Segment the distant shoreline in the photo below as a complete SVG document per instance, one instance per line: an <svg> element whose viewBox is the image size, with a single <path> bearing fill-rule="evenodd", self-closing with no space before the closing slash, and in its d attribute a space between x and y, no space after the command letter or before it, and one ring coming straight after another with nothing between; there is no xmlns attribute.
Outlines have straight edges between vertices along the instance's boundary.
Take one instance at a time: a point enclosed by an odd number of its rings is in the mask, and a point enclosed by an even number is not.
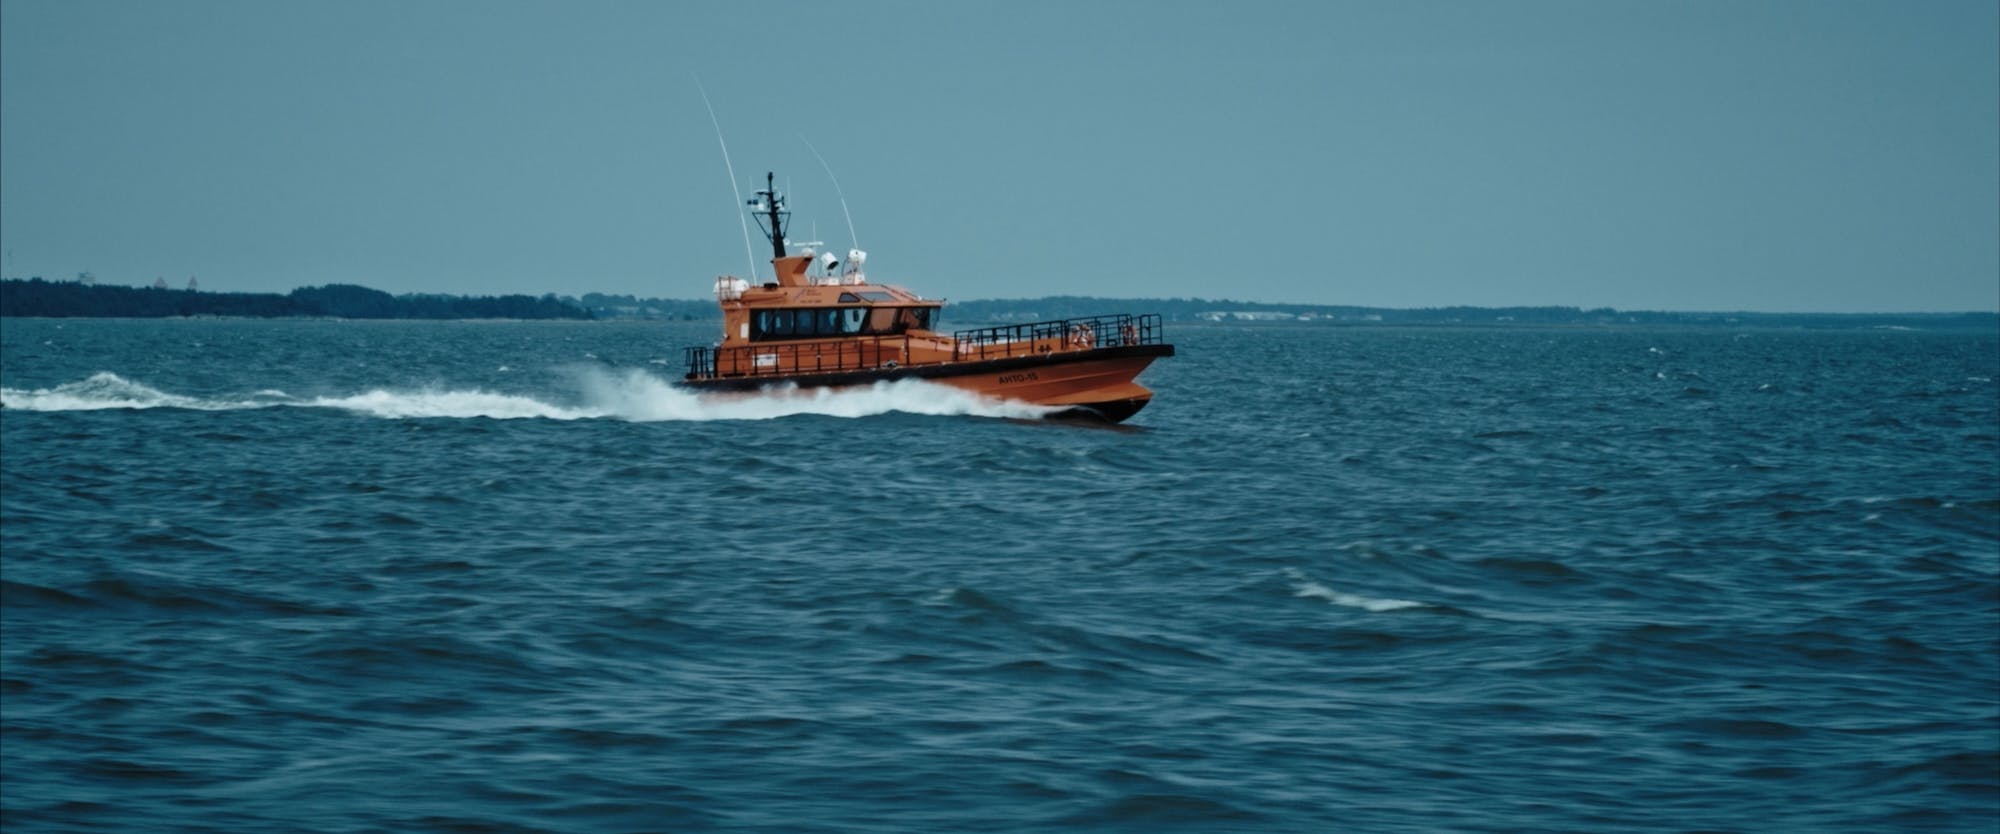
<svg viewBox="0 0 2000 834"><path fill-rule="evenodd" d="M600 321L716 321L722 317L713 300L644 298L587 293L581 297L546 295L468 296L409 294L398 296L361 286L335 284L297 289L288 294L226 293L23 279L0 280L0 318L257 319L467 321L595 320ZM1388 308L1197 299L1145 299L1057 296L1032 299L981 299L947 304L946 320L970 324L1051 320L1119 312L1158 313L1168 322L1341 326L1594 327L1651 326L1806 329L1895 329L2000 331L2000 312L1870 313L1809 313L1630 311L1553 306L1501 307Z"/></svg>
<svg viewBox="0 0 2000 834"><path fill-rule="evenodd" d="M2000 314L1971 314L1973 321L1954 314L1910 314L1914 316L1939 316L1943 321L1917 320L1902 324L1858 324L1825 319L1851 314L1765 314L1776 318L1795 317L1801 321L1760 321L1752 323L1709 323L1664 321L1589 323L1458 321L1352 322L1314 321L1168 320L1175 328L1265 328L1291 330L1328 329L1361 330L1454 330L1607 332L1628 331L1841 332L1878 332L1984 334L2000 337ZM202 322L278 322L365 323L426 325L455 324L538 324L543 323L601 325L718 324L722 319L657 319L635 318L591 319L469 318L350 318L331 316L202 315L180 316L0 316L3 321ZM1004 320L945 316L945 331L1008 323Z"/></svg>

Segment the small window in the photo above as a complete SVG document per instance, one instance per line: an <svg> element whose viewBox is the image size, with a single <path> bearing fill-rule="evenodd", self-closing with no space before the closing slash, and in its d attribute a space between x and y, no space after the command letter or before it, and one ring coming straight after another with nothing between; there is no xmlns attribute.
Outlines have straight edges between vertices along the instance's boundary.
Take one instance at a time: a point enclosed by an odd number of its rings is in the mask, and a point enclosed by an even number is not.
<svg viewBox="0 0 2000 834"><path fill-rule="evenodd" d="M838 298L838 303L857 303L862 300L853 293L843 292Z"/></svg>
<svg viewBox="0 0 2000 834"><path fill-rule="evenodd" d="M871 302L885 302L894 301L895 297L890 293L882 291L865 291L858 293L859 299Z"/></svg>

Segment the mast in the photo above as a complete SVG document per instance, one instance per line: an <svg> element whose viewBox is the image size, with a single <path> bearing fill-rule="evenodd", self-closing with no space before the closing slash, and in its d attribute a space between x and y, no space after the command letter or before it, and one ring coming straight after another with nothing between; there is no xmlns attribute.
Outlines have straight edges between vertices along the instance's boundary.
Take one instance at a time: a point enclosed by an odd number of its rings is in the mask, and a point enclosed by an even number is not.
<svg viewBox="0 0 2000 834"><path fill-rule="evenodd" d="M789 217L789 212L783 208L783 195L774 190L774 172L767 172L767 188L756 192L760 199L749 204L759 213L758 218L760 225L772 244L775 260L787 257L785 242L785 224Z"/></svg>

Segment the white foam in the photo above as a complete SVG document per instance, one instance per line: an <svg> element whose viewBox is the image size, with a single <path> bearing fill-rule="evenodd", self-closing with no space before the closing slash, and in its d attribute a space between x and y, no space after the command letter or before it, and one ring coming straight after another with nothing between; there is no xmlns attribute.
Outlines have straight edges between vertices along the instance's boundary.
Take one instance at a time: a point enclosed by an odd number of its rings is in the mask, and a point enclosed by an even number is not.
<svg viewBox="0 0 2000 834"><path fill-rule="evenodd" d="M698 393L669 383L641 370L614 372L588 367L578 373L585 401L609 416L641 422L681 420L761 420L803 414L853 418L896 412L932 415L964 415L1033 419L1055 410L1023 403L993 400L949 386L915 380L881 381L865 387L801 389L790 385L749 392Z"/></svg>
<svg viewBox="0 0 2000 834"><path fill-rule="evenodd" d="M1299 571L1288 569L1287 572L1294 581L1295 596L1324 599L1331 604L1374 612L1383 612L1412 608L1427 607L1424 603L1406 600L1369 597L1337 591L1306 576Z"/></svg>
<svg viewBox="0 0 2000 834"><path fill-rule="evenodd" d="M86 379L46 389L26 390L0 388L0 407L25 411L78 411L120 409L176 408L200 410L226 410L267 407L270 403L243 401L210 400L171 394L121 377L114 373L100 371Z"/></svg>
<svg viewBox="0 0 2000 834"><path fill-rule="evenodd" d="M362 394L345 397L324 397L310 401L307 405L346 410L383 418L489 418L498 419L545 418L566 420L603 416L599 413L550 405L529 397L492 393L480 390L458 391L429 390L406 392L377 389Z"/></svg>
<svg viewBox="0 0 2000 834"><path fill-rule="evenodd" d="M856 418L893 412L1036 419L1057 409L990 399L956 388L911 379L843 389L799 389L791 386L741 393L696 393L641 370L613 371L596 367L581 367L570 371L579 395L578 402L558 402L534 396L473 389L427 388L416 389L376 388L357 394L298 400L278 389L262 389L244 400L207 400L170 394L104 371L82 381L31 391L0 388L0 407L30 411L71 411L128 408L172 408L220 410L289 406L337 409L387 419L438 418L541 419L570 420L604 418L640 422L729 420L764 420L803 414Z"/></svg>

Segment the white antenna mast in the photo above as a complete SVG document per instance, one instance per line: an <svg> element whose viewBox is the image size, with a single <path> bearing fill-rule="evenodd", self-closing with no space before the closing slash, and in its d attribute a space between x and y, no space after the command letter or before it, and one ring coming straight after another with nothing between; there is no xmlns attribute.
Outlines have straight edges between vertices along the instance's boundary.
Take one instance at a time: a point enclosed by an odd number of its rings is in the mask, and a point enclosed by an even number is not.
<svg viewBox="0 0 2000 834"><path fill-rule="evenodd" d="M820 163L834 185L848 225L853 249L859 249L858 238L855 232L850 213L837 179L824 159L812 144L800 133L799 138L804 142Z"/></svg>
<svg viewBox="0 0 2000 834"><path fill-rule="evenodd" d="M725 159L725 165L736 201L738 215L746 248L746 257L750 267L748 274L749 279L756 279L755 255L747 232L747 220L740 208L744 204L735 178L724 138L711 103L699 78L698 73L693 73L694 79L709 114Z"/></svg>

